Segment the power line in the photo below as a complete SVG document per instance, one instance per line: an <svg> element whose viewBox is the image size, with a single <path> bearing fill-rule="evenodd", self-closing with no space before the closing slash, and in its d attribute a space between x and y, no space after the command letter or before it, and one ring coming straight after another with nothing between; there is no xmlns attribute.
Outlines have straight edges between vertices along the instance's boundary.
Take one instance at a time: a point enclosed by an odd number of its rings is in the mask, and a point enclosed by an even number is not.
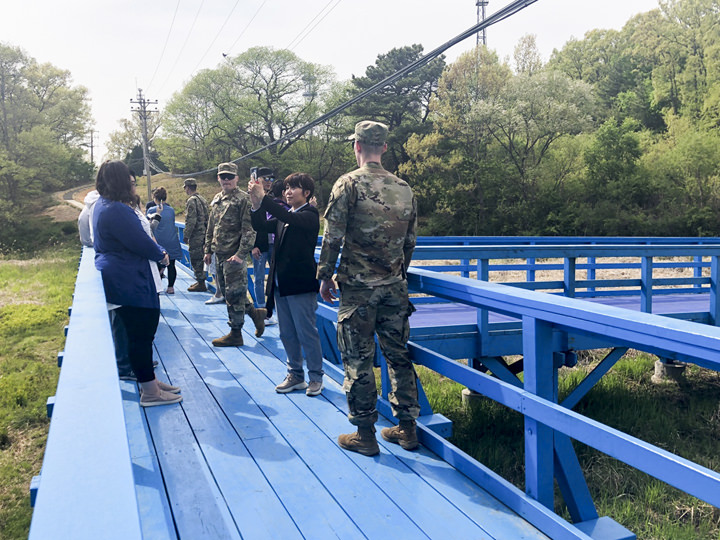
<svg viewBox="0 0 720 540"><path fill-rule="evenodd" d="M267 1L268 0L264 0L250 20L240 33L236 39L231 45L228 50L226 54L228 56L230 55L232 50L240 39L244 34L250 26L257 16Z"/></svg>
<svg viewBox="0 0 720 540"><path fill-rule="evenodd" d="M423 66L439 56L448 49L480 31L511 16L537 1L538 0L515 0L486 19L475 25L434 50L408 65L347 101L309 123L259 149L231 161L237 163L249 159L285 141L299 137L314 127L328 120L364 98L382 89L418 68ZM187 177L209 173L217 170L216 168L185 174L173 175L177 177Z"/></svg>
<svg viewBox="0 0 720 540"><path fill-rule="evenodd" d="M173 16L170 27L168 31L162 51L156 67L150 82L148 85L148 89L151 87L162 61L174 24L181 0L178 0Z"/></svg>
<svg viewBox="0 0 720 540"><path fill-rule="evenodd" d="M186 46L191 36L204 4L206 0L202 0L198 9L195 15L195 17L188 32L184 42L166 78L161 87L161 91L165 87L170 77L183 53Z"/></svg>
<svg viewBox="0 0 720 540"><path fill-rule="evenodd" d="M198 63L192 71L194 73L198 68L218 38L222 33L222 31L230 19L240 0L236 0L235 4L226 18L224 22L218 31L207 49L200 59Z"/></svg>
<svg viewBox="0 0 720 540"><path fill-rule="evenodd" d="M329 0L328 2L310 21L293 39L286 47L286 49L291 50L301 42L303 38L299 41L297 41L304 32L315 22L334 0ZM340 0L337 0L337 3L328 11L326 15L336 7ZM318 25L324 18L324 15L323 18L318 21Z"/></svg>

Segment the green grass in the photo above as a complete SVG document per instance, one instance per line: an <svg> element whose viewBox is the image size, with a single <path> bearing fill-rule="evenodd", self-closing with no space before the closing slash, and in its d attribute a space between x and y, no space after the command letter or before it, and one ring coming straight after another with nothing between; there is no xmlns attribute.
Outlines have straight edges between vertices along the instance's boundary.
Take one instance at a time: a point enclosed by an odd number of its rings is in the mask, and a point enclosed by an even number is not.
<svg viewBox="0 0 720 540"><path fill-rule="evenodd" d="M694 366L688 366L683 383L655 385L650 381L655 357L630 350L573 410L715 471L720 471L720 404L720 374ZM599 513L609 516L637 534L639 539L656 540L717 540L720 536L720 510L587 446L573 442ZM523 416L486 398L477 398L469 408L463 405L460 394L462 386L421 367L419 374L433 409L454 421L454 434L450 441L521 489L524 482ZM583 354L577 367L561 369L559 379L560 396L568 394L597 361L596 355ZM569 518L558 490L556 490L556 512Z"/></svg>
<svg viewBox="0 0 720 540"><path fill-rule="evenodd" d="M35 253L13 251L12 255L0 255L0 540L27 539L32 511L29 501L30 479L40 471L49 422L46 415L46 399L54 394L59 373L56 358L64 343L63 327L68 321L67 308L71 305L80 247L74 235L65 232L68 224L50 224L42 219L41 225L44 231L51 230L53 240L44 245L39 241L30 243Z"/></svg>

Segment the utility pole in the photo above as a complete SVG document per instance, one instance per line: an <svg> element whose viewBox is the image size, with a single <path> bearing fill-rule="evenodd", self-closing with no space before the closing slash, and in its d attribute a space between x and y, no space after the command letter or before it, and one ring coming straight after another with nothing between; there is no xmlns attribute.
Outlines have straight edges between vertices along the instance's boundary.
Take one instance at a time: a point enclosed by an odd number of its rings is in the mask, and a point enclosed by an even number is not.
<svg viewBox="0 0 720 540"><path fill-rule="evenodd" d="M158 104L157 100L151 101L147 100L143 95L141 89L138 89L138 95L136 100L131 99L129 103L137 105L137 107L131 107L131 111L138 113L141 121L142 131L142 144L145 173L147 180L147 185L148 201L152 199L151 176L149 158L147 128L147 122L150 113L158 112L157 106L154 110L148 110L148 106Z"/></svg>
<svg viewBox="0 0 720 540"><path fill-rule="evenodd" d="M91 130L90 133L90 154L91 162L94 166L94 135L96 132L95 130Z"/></svg>
<svg viewBox="0 0 720 540"><path fill-rule="evenodd" d="M486 16L486 7L490 1L486 0L476 0L477 14L477 23L480 24L480 22L485 20ZM486 30L484 27L481 32L478 32L477 37L477 41L476 45L478 46L482 43L485 47L487 44L486 34Z"/></svg>

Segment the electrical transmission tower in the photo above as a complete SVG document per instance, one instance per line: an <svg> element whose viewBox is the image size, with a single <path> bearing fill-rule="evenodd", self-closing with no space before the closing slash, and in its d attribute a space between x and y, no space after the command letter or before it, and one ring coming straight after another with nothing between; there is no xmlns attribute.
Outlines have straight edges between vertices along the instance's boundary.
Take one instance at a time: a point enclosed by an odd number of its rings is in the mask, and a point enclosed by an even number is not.
<svg viewBox="0 0 720 540"><path fill-rule="evenodd" d="M477 23L480 24L480 22L485 20L486 16L486 7L490 1L486 0L476 0L477 14ZM486 29L484 28L479 32L477 34L477 40L476 45L478 46L481 44L485 46L487 45Z"/></svg>
<svg viewBox="0 0 720 540"><path fill-rule="evenodd" d="M148 109L148 106L157 105L157 100L151 101L146 99L143 95L141 89L138 89L138 95L135 100L131 99L129 103L137 105L136 107L131 107L131 111L138 113L141 121L142 131L142 143L144 170L147 180L148 201L152 200L151 175L148 146L147 123L150 113L154 113L158 112L157 106L152 110Z"/></svg>

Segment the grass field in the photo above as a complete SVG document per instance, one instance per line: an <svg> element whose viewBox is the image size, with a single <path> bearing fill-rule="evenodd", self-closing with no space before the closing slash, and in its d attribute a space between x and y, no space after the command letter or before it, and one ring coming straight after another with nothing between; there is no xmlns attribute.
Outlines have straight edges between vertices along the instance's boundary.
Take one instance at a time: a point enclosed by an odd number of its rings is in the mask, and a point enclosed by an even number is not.
<svg viewBox="0 0 720 540"><path fill-rule="evenodd" d="M31 515L29 488L31 478L40 472L49 422L46 415L46 401L49 396L54 395L58 376L57 353L62 350L64 341L63 328L68 319L67 309L71 304L80 251L79 242L69 234L64 240L45 247L33 254L0 256L0 540L27 539ZM65 236L60 231L58 238Z"/></svg>

